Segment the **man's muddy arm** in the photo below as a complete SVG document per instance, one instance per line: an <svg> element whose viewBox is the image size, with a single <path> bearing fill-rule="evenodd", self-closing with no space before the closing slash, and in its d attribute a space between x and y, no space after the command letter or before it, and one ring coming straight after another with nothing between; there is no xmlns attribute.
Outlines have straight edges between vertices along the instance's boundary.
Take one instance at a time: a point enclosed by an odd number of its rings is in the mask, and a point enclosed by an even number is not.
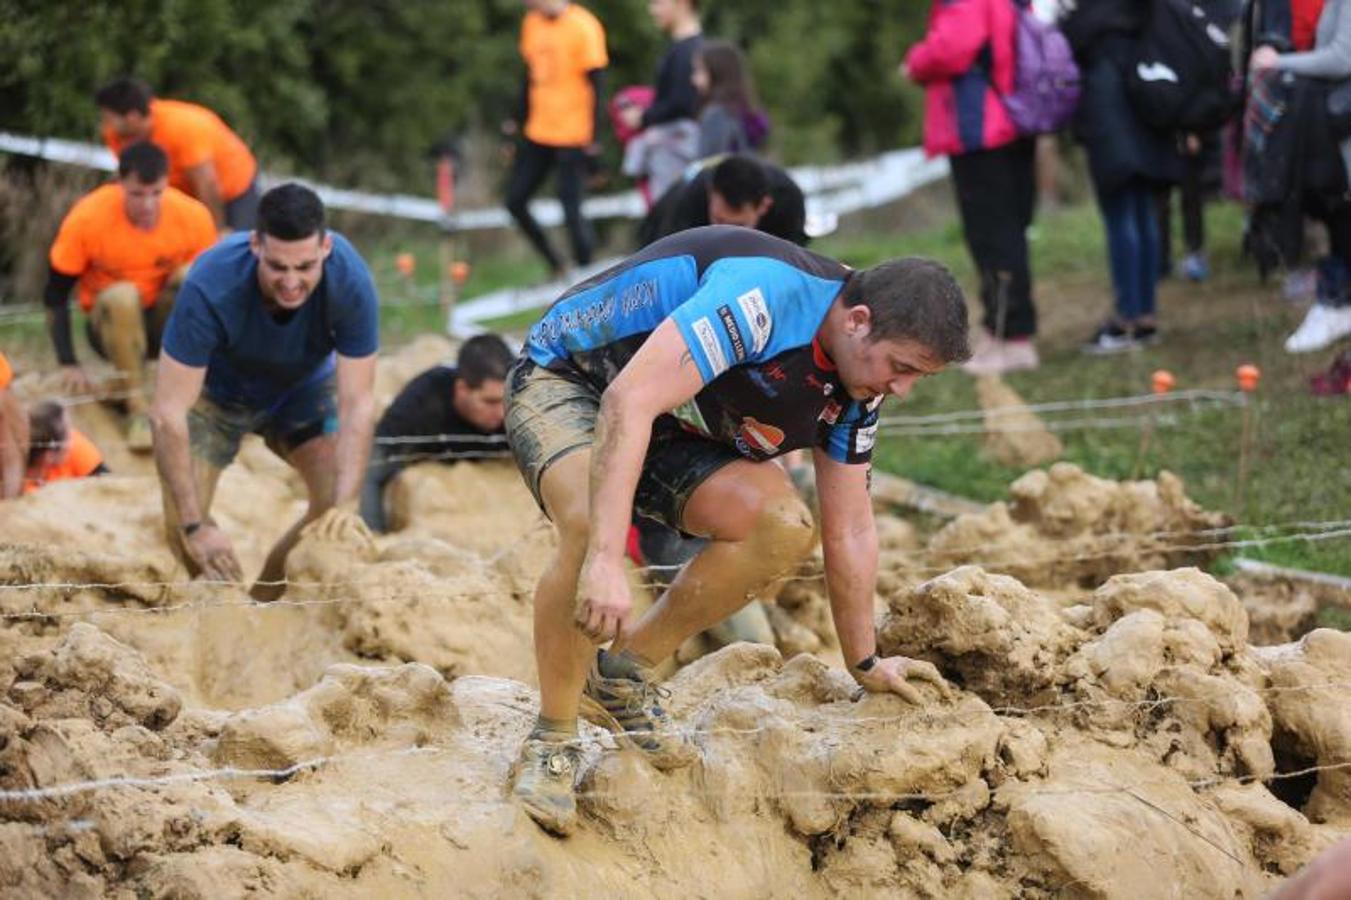
<svg viewBox="0 0 1351 900"><path fill-rule="evenodd" d="M602 396L595 437L590 481L591 519L589 554L621 560L631 519L633 498L648 448L652 423L659 415L677 407L694 396L703 385L702 378L675 323L669 319L656 329Z"/></svg>
<svg viewBox="0 0 1351 900"><path fill-rule="evenodd" d="M578 588L577 625L596 641L620 636L632 603L623 563L625 540L631 519L633 500L656 417L693 397L703 385L702 377L675 323L670 318L657 328L602 395L591 460L588 548Z"/></svg>
<svg viewBox="0 0 1351 900"><path fill-rule="evenodd" d="M820 448L813 451L821 519L821 536L827 586L833 618L846 666L852 666L876 653L874 601L878 563L878 545L867 479L868 466L842 463L832 459Z"/></svg>
<svg viewBox="0 0 1351 900"><path fill-rule="evenodd" d="M376 354L358 358L345 357L339 354L337 365L339 420L336 454L336 472L333 503L338 506L357 498L364 478L372 443L375 419L375 404L373 394L376 360Z"/></svg>
<svg viewBox="0 0 1351 900"><path fill-rule="evenodd" d="M191 367L177 361L166 353L160 353L155 396L150 415L154 439L154 455L163 489L169 491L181 524L201 522L202 514L192 474L187 413L200 395L206 372L205 367Z"/></svg>

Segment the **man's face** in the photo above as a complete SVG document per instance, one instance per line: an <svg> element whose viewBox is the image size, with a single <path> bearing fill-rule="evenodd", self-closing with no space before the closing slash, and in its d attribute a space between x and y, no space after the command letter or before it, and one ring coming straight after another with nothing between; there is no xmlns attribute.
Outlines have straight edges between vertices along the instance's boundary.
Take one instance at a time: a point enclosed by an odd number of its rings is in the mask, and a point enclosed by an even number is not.
<svg viewBox="0 0 1351 900"><path fill-rule="evenodd" d="M250 240L251 247L258 260L258 278L261 291L266 301L282 309L291 310L299 308L309 297L322 278L324 262L332 250L332 238L326 231L298 240L288 241L254 231Z"/></svg>
<svg viewBox="0 0 1351 900"><path fill-rule="evenodd" d="M113 131L123 142L131 142L148 139L151 131L151 125L149 116L138 111L132 111L122 114L117 113L111 110L101 108L99 112L102 127Z"/></svg>
<svg viewBox="0 0 1351 900"><path fill-rule="evenodd" d="M455 382L453 403L457 413L480 431L487 432L495 431L503 425L505 411L505 384L503 380L486 379L476 388L471 387L461 379Z"/></svg>
<svg viewBox="0 0 1351 900"><path fill-rule="evenodd" d="M737 206L728 203L718 191L710 187L708 195L708 216L710 224L721 225L732 225L750 228L756 228L764 214L768 211L773 202L771 197L766 196L759 201Z"/></svg>
<svg viewBox="0 0 1351 900"><path fill-rule="evenodd" d="M167 175L149 183L144 182L133 172L119 180L124 193L124 209L127 219L138 229L149 231L154 229L158 223L162 199L168 183Z"/></svg>
<svg viewBox="0 0 1351 900"><path fill-rule="evenodd" d="M885 339L874 341L871 336L870 312L864 305L847 309L843 325L844 333L833 342L834 362L838 369L840 379L849 395L857 401L890 394L903 399L919 378L942 371L945 364L936 358L928 348L912 340Z"/></svg>
<svg viewBox="0 0 1351 900"><path fill-rule="evenodd" d="M649 14L656 26L663 31L668 31L674 26L680 5L678 0L649 0L648 5Z"/></svg>

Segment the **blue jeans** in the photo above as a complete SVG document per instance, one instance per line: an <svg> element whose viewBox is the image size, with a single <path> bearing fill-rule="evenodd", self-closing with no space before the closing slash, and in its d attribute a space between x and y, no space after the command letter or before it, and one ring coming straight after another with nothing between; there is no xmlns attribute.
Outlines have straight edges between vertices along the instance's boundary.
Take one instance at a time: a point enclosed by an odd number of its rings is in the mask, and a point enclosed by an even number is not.
<svg viewBox="0 0 1351 900"><path fill-rule="evenodd" d="M1110 193L1099 193L1098 200L1106 232L1110 266L1116 302L1116 315L1124 323L1155 315L1156 306L1156 287L1160 249L1160 235L1155 209L1154 188L1142 181L1132 181L1128 185Z"/></svg>

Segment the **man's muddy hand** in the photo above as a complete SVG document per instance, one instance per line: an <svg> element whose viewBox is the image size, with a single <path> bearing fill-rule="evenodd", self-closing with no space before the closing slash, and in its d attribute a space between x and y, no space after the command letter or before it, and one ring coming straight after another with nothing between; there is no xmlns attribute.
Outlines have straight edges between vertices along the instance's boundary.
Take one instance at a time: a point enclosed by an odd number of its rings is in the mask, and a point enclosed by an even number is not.
<svg viewBox="0 0 1351 900"><path fill-rule="evenodd" d="M235 553L231 542L226 534L213 524L205 522L191 534L186 536L184 542L187 553L201 570L202 576L212 581L239 582L243 577L242 567Z"/></svg>
<svg viewBox="0 0 1351 900"><path fill-rule="evenodd" d="M622 563L597 558L588 560L581 573L574 619L576 626L597 644L618 638L633 608L628 581Z"/></svg>
<svg viewBox="0 0 1351 900"><path fill-rule="evenodd" d="M920 693L911 681L928 682L937 688L946 700L953 696L952 687L943 679L935 666L927 661L916 660L901 656L880 658L867 672L854 671L855 678L866 691L877 693L893 692L911 704L919 705L923 702Z"/></svg>

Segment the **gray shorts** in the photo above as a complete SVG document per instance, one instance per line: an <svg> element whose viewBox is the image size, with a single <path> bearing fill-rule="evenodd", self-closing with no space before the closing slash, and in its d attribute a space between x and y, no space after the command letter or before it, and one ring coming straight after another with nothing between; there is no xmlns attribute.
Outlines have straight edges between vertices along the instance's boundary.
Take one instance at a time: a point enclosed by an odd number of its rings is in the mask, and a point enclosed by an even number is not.
<svg viewBox="0 0 1351 900"><path fill-rule="evenodd" d="M217 402L204 392L188 413L190 447L192 455L223 471L233 461L246 434L255 433L263 437L268 447L284 459L296 448L314 438L336 432L338 424L335 380L331 377L296 389L269 409L259 410L240 405Z"/></svg>
<svg viewBox="0 0 1351 900"><path fill-rule="evenodd" d="M227 227L235 231L251 230L256 226L257 211L261 197L256 175L245 192L232 200L225 203L224 212Z"/></svg>
<svg viewBox="0 0 1351 900"><path fill-rule="evenodd" d="M526 357L517 362L507 377L505 431L517 465L541 509L545 507L538 488L542 476L553 463L572 452L591 448L601 399L599 389L581 377L541 367ZM720 468L742 458L735 450L683 429L672 416L661 416L656 423L635 495L634 512L683 532L683 514L686 503L700 485Z"/></svg>

